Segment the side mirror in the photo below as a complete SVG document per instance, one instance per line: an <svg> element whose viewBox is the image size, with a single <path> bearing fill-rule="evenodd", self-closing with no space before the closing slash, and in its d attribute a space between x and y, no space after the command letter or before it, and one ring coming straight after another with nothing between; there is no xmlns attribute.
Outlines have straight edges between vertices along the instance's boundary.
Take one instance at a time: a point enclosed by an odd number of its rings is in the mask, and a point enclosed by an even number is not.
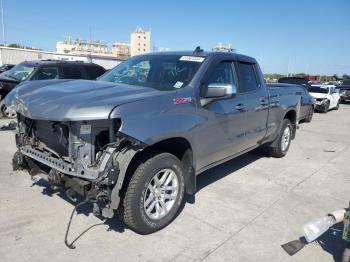
<svg viewBox="0 0 350 262"><path fill-rule="evenodd" d="M207 91L205 97L208 98L218 98L222 97L223 98L228 97L232 97L237 93L237 89L235 85L227 84L216 83L212 83L208 85Z"/></svg>

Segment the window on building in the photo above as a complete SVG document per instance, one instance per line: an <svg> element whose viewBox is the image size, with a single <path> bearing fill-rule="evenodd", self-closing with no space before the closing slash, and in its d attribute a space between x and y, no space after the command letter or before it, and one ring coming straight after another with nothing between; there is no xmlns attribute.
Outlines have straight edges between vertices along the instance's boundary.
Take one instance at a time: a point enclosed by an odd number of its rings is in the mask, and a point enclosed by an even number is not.
<svg viewBox="0 0 350 262"><path fill-rule="evenodd" d="M146 50L147 49L143 49L144 53Z"/></svg>
<svg viewBox="0 0 350 262"><path fill-rule="evenodd" d="M138 48L138 51L140 51L140 48Z"/></svg>
<svg viewBox="0 0 350 262"><path fill-rule="evenodd" d="M239 84L239 92L242 93L250 92L258 89L259 86L255 71L254 64L243 62L238 62L238 66Z"/></svg>

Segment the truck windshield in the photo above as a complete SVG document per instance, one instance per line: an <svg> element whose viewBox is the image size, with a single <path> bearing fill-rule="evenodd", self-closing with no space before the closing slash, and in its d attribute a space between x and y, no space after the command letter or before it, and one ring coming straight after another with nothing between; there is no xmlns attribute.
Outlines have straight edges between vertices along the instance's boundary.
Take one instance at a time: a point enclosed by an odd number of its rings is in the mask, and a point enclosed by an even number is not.
<svg viewBox="0 0 350 262"><path fill-rule="evenodd" d="M24 64L18 64L11 69L2 73L2 75L19 81L23 81L27 79L35 69L34 65Z"/></svg>
<svg viewBox="0 0 350 262"><path fill-rule="evenodd" d="M329 88L326 87L312 86L308 88L308 91L311 93L322 93L327 94L329 89Z"/></svg>
<svg viewBox="0 0 350 262"><path fill-rule="evenodd" d="M160 90L161 91L169 91L185 87L191 81L204 59L204 57L192 56L171 55L167 54L161 55L144 55L131 58L116 67L101 77L99 80L131 85L148 87Z"/></svg>

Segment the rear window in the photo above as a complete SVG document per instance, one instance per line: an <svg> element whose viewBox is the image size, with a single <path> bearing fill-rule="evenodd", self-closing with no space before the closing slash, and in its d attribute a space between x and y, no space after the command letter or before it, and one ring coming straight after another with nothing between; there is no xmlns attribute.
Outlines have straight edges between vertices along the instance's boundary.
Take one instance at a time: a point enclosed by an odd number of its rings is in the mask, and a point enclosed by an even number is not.
<svg viewBox="0 0 350 262"><path fill-rule="evenodd" d="M88 66L84 67L86 71L89 78L87 79L93 80L105 73L105 69L101 67L97 66Z"/></svg>
<svg viewBox="0 0 350 262"><path fill-rule="evenodd" d="M328 88L326 87L314 86L312 86L308 88L308 91L311 93L320 93L327 94L328 92Z"/></svg>
<svg viewBox="0 0 350 262"><path fill-rule="evenodd" d="M63 66L63 70L64 78L67 79L82 79L83 77L81 72L79 68L80 67L74 66L65 66L64 68Z"/></svg>

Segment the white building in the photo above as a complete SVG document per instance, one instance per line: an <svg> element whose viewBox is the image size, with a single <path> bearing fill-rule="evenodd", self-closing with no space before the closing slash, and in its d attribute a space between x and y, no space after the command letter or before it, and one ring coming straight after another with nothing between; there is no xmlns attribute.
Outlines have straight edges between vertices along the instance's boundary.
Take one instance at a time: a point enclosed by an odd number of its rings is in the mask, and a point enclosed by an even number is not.
<svg viewBox="0 0 350 262"><path fill-rule="evenodd" d="M145 53L149 53L150 51L150 39L151 35L150 31L143 31L141 27L137 26L135 32L131 33L130 40L130 55L132 56Z"/></svg>
<svg viewBox="0 0 350 262"><path fill-rule="evenodd" d="M130 43L118 42L114 42L112 46L112 54L116 56L118 58L122 59L126 59L130 57Z"/></svg>
<svg viewBox="0 0 350 262"><path fill-rule="evenodd" d="M16 64L20 63L24 61L41 60L56 60L75 61L92 62L100 65L107 69L111 69L117 65L122 61L114 57L110 57L93 55L88 55L68 54L37 50L15 48L0 46L0 65L5 64Z"/></svg>
<svg viewBox="0 0 350 262"><path fill-rule="evenodd" d="M212 49L212 51L229 52L236 52L236 49L233 48L231 44L224 44L220 42L216 44Z"/></svg>
<svg viewBox="0 0 350 262"><path fill-rule="evenodd" d="M106 55L111 54L111 50L110 52L107 44L99 40L98 41L88 40L83 40L79 38L73 41L71 37L66 37L68 38L64 41L60 41L56 43L56 49L57 53L78 54L87 54Z"/></svg>

